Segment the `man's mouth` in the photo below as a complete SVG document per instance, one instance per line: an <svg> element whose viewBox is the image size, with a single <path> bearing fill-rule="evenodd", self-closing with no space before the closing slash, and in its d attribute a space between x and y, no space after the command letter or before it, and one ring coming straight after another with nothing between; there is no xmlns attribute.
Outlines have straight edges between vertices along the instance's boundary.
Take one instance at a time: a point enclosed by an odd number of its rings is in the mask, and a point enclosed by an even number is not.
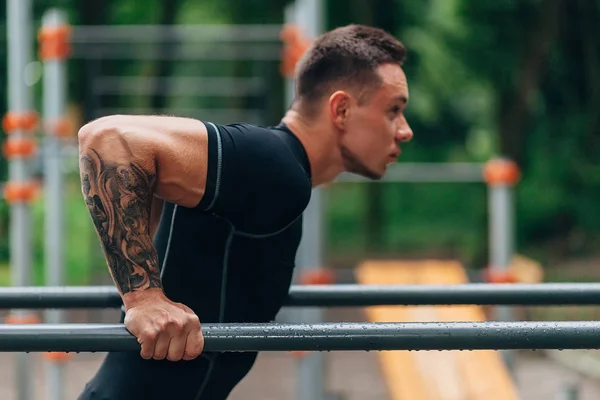
<svg viewBox="0 0 600 400"><path fill-rule="evenodd" d="M396 161L400 155L402 151L398 150L396 152L390 153L389 158L394 161Z"/></svg>

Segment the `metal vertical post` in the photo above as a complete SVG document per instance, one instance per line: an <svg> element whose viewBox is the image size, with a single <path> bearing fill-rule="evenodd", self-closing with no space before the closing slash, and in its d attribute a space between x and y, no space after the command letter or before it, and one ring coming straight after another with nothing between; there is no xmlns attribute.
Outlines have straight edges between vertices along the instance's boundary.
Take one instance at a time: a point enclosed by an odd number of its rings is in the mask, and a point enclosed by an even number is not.
<svg viewBox="0 0 600 400"><path fill-rule="evenodd" d="M304 214L303 227L303 235L299 250L298 266L302 281L302 274L310 274L312 269L318 271L324 267L323 246L323 189L315 188L312 193L311 200ZM325 354L321 352L313 352L305 354L299 358L298 400L323 400L327 399ZM324 8L321 0L296 0L296 21L302 33L312 40L324 31ZM324 312L320 307L311 309L301 309L299 313L302 321L311 322L319 322L324 320Z"/></svg>
<svg viewBox="0 0 600 400"><path fill-rule="evenodd" d="M35 127L35 115L32 110L32 95L26 75L27 67L33 59L32 16L31 0L7 0L8 79L8 112L4 120L4 128L13 143L32 143L33 139L31 134ZM31 250L30 230L31 216L30 202L32 194L28 161L21 149L19 156L12 158L9 165L10 195L5 185L5 197L10 203L10 252L11 278L14 286L30 286ZM28 400L32 398L31 357L28 353L16 354L16 379L19 400ZM14 310L7 322L22 323L35 321L29 310Z"/></svg>
<svg viewBox="0 0 600 400"><path fill-rule="evenodd" d="M291 106L295 96L295 92L294 81L293 77L288 77L285 81L285 102L286 100L285 108ZM297 22L296 9L296 3L292 2L286 6L284 13L284 24L293 24Z"/></svg>
<svg viewBox="0 0 600 400"><path fill-rule="evenodd" d="M305 281L308 274L323 267L322 244L322 196L321 189L315 187L311 196L311 200L303 215L303 236L298 250L297 261L298 268L296 274L300 281ZM311 353L301 352L298 361L298 385L297 400L325 400L325 381L324 354L319 352ZM297 25L301 33L311 40L322 31L322 17L320 0L298 0L286 7L285 14L285 23ZM297 309L294 314L299 320L307 322L317 322L323 320L322 310L316 309ZM293 101L295 96L294 79L289 78L286 82L286 101L288 107Z"/></svg>
<svg viewBox="0 0 600 400"><path fill-rule="evenodd" d="M303 224L304 228L302 240L299 250L299 259L300 275L311 270L321 268L323 264L323 231L322 227L323 215L323 194L322 189L314 188L311 200L305 212ZM299 359L298 400L323 400L327 399L326 382L325 352L312 352L303 355ZM324 320L324 313L322 308L299 309L300 321L316 323Z"/></svg>
<svg viewBox="0 0 600 400"><path fill-rule="evenodd" d="M43 114L45 135L44 140L44 167L45 177L44 181L45 195L45 251L46 285L53 286L63 286L64 252L64 189L61 150L61 135L65 130L65 118L67 97L66 92L66 35L68 31L66 15L62 11L55 9L50 9L43 15L40 36L40 45L44 67L43 96ZM51 399L60 400L65 398L63 388L65 356L59 353L49 356L46 365L47 389ZM64 311L57 309L45 311L45 319L47 323L64 323Z"/></svg>
<svg viewBox="0 0 600 400"><path fill-rule="evenodd" d="M502 159L488 161L484 168L484 177L488 185L489 195L489 202L488 209L490 221L489 226L489 256L490 280L496 283L509 283L513 281L509 270L514 254L514 208L513 189L520 176L518 168L514 162ZM501 321L510 321L514 319L512 309L504 306L499 306L494 309L494 319ZM514 351L503 351L503 358L511 371L514 363Z"/></svg>

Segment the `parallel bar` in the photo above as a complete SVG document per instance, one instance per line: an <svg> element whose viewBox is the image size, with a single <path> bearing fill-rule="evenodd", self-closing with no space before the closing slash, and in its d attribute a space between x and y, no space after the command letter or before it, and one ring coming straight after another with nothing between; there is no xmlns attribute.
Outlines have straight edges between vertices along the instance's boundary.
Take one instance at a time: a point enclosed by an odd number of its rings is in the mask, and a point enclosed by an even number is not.
<svg viewBox="0 0 600 400"><path fill-rule="evenodd" d="M101 60L165 60L179 60L196 61L201 60L224 61L247 60L270 61L277 61L280 57L281 45L277 43L254 43L242 45L231 46L219 45L207 45L203 47L178 46L166 55L158 46L150 46L114 44L80 45L72 47L72 57Z"/></svg>
<svg viewBox="0 0 600 400"><path fill-rule="evenodd" d="M600 349L600 322L581 321L575 322L451 322L379 323L339 323L291 324L277 323L255 324L204 324L202 329L205 339L204 351L246 352L251 351L325 351L406 350L467 350L540 349ZM0 325L0 352L70 351L83 352L140 351L139 343L122 324L66 324L60 325L40 324Z"/></svg>
<svg viewBox="0 0 600 400"><path fill-rule="evenodd" d="M261 109L207 108L172 108L168 107L155 112L162 114L175 114L179 116L193 118L204 119L210 116L211 120L216 123L228 123L232 121L243 121L251 123L258 123L262 120L261 115ZM129 107L122 107L118 108L113 107L109 108L101 108L97 110L97 117L109 115L120 114L147 115L151 111L149 108Z"/></svg>
<svg viewBox="0 0 600 400"><path fill-rule="evenodd" d="M447 163L431 164L422 169L418 166L410 163L401 163L388 166L388 171L384 177L379 182L437 182L441 183L466 182L483 182L482 171L480 164L462 164L458 166L453 163ZM235 113L243 113L248 112L248 118L255 118L259 110L254 112L245 110L227 109L206 109L202 110L192 109L184 110L183 114L190 116L197 116L202 113L219 114L226 116ZM117 113L146 113L148 109L136 108L127 109L107 108L102 110L100 114L105 115ZM366 182L367 180L358 176L347 174L343 174L335 181L339 183L355 183ZM164 112L169 113L175 110L164 110Z"/></svg>
<svg viewBox="0 0 600 400"><path fill-rule="evenodd" d="M470 183L483 182L483 165L478 163L399 163L388 166L388 170L383 178L377 182L411 182L420 183L429 182L452 183ZM354 174L344 173L335 181L340 182L367 182L370 180Z"/></svg>
<svg viewBox="0 0 600 400"><path fill-rule="evenodd" d="M557 283L535 284L480 284L474 283L454 285L362 285L346 284L324 285L293 285L285 302L285 306L302 307L316 306L321 307L354 307L384 305L513 305L543 306L566 305L600 305L600 283ZM116 308L122 305L120 297L114 286L80 286L52 287L0 287L0 307L5 309L14 308Z"/></svg>
<svg viewBox="0 0 600 400"><path fill-rule="evenodd" d="M155 43L169 41L278 41L281 28L281 24L251 24L245 25L241 24L229 25L225 24L215 25L183 25L175 26L153 25L125 25L73 26L72 30L71 43L81 43L85 44L96 43L120 43L124 41L134 42Z"/></svg>
<svg viewBox="0 0 600 400"><path fill-rule="evenodd" d="M191 95L196 96L240 96L259 95L264 89L264 82L261 78L251 77L244 78L226 77L154 77L132 76L102 76L93 81L93 93L98 94L116 94L124 96L149 95L157 93L175 96Z"/></svg>
<svg viewBox="0 0 600 400"><path fill-rule="evenodd" d="M566 305L600 305L600 284L594 283L555 283L533 284L499 284L472 283L452 285L354 285L350 284L322 285L309 287L299 286L292 286L286 304L292 306L323 306L334 307L357 306L396 305L515 305L543 306Z"/></svg>

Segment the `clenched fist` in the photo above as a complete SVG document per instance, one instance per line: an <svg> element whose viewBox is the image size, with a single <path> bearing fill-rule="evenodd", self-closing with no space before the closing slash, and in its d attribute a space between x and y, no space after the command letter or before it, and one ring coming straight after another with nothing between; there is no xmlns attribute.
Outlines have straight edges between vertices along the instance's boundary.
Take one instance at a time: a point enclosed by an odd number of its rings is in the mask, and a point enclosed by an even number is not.
<svg viewBox="0 0 600 400"><path fill-rule="evenodd" d="M141 345L140 355L145 359L152 359L161 360L166 358L171 361L192 360L201 354L204 346L204 340L199 319L191 309L183 304L174 302L168 299L163 292L150 289L143 292L137 292L135 300L125 301L126 313L124 322L127 330L136 337Z"/></svg>

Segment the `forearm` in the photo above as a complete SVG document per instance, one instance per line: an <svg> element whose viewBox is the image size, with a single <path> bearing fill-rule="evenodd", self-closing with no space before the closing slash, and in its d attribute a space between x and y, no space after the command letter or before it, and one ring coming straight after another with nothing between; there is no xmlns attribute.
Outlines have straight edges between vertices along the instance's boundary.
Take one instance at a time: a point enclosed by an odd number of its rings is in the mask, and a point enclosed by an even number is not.
<svg viewBox="0 0 600 400"><path fill-rule="evenodd" d="M112 278L124 298L134 296L136 291L154 288L161 288L161 284L157 253L151 238L150 221L154 185L156 181L156 169L151 159L140 157L140 150L117 135L112 138L110 134L80 140L80 170L83 196L101 243Z"/></svg>

